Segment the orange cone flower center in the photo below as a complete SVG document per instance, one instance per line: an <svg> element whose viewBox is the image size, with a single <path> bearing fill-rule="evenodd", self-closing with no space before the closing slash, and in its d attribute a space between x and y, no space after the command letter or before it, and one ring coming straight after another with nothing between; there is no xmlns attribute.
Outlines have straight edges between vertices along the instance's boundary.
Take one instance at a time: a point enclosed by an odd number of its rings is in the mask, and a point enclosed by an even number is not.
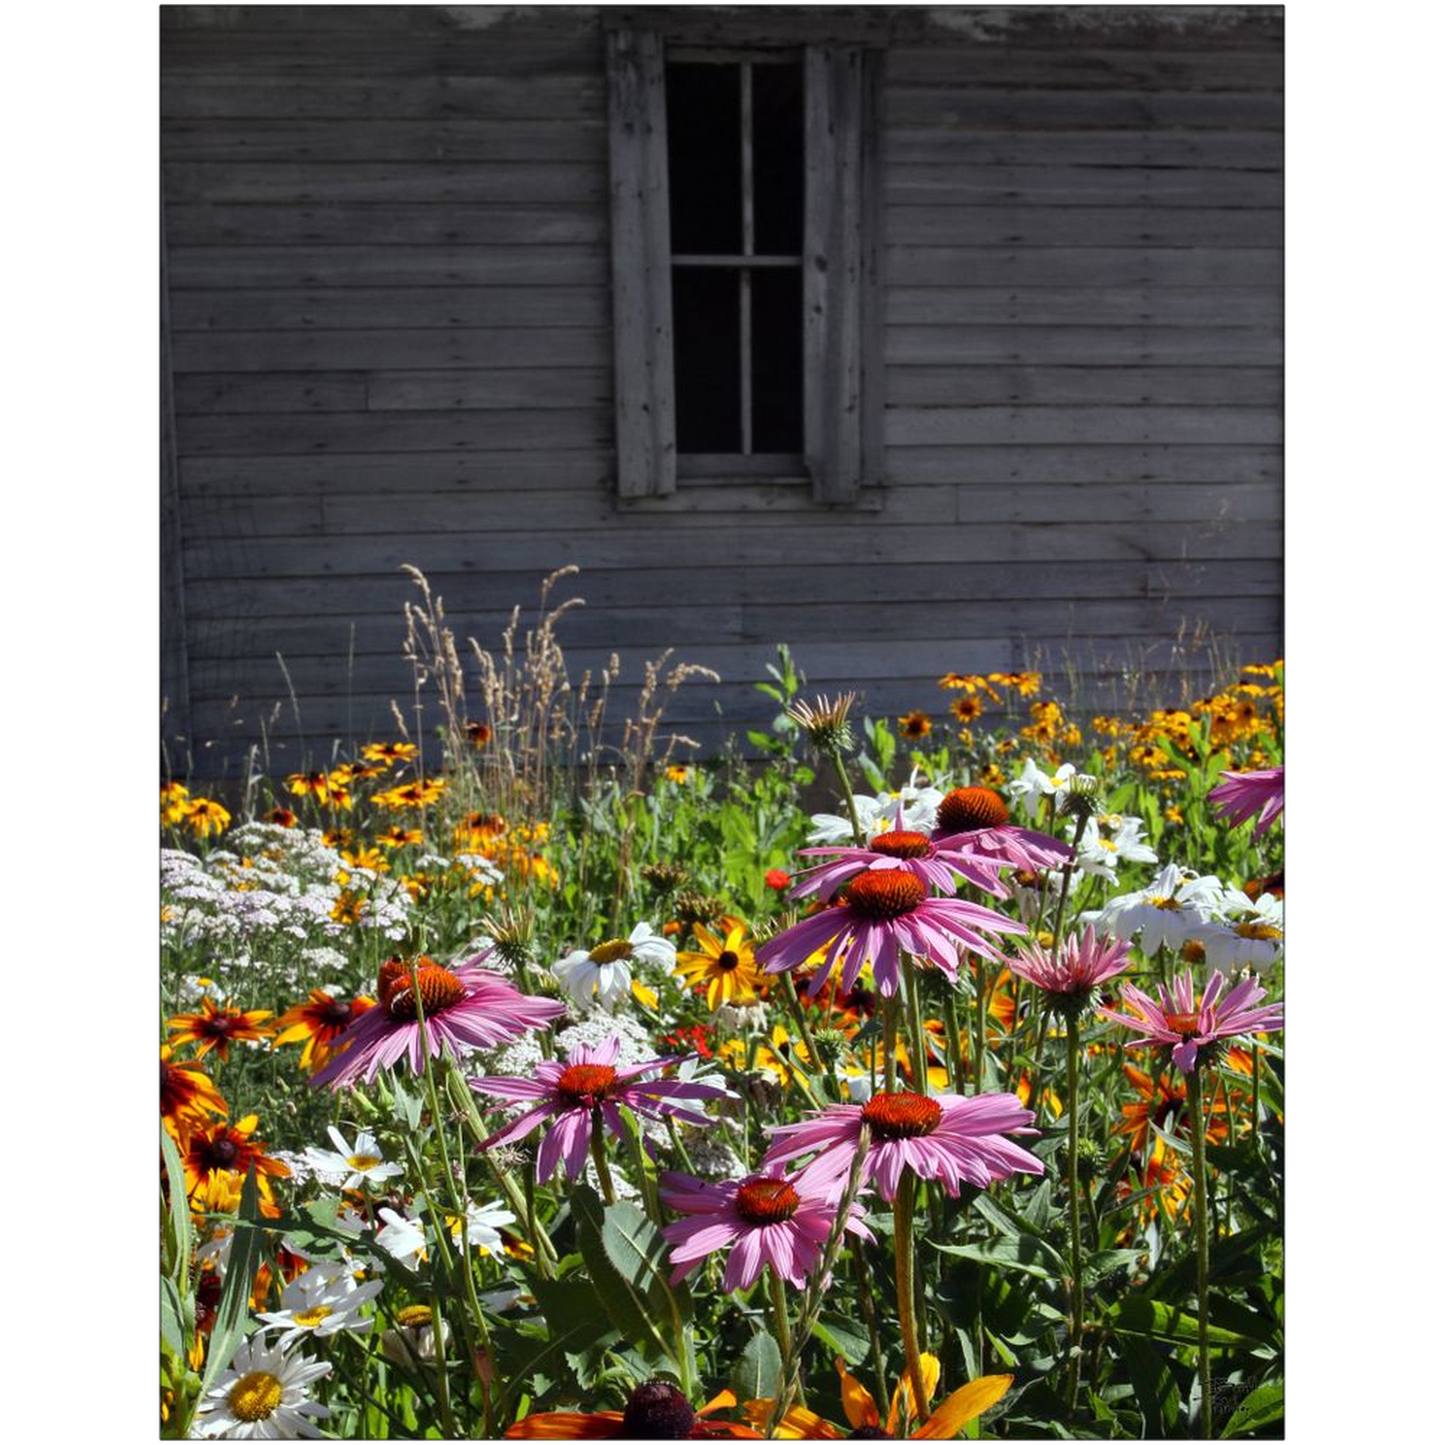
<svg viewBox="0 0 1445 1445"><path fill-rule="evenodd" d="M882 922L898 918L911 912L923 902L926 892L925 885L910 873L899 870L865 872L851 881L847 888L846 902L850 909L871 921Z"/></svg>
<svg viewBox="0 0 1445 1445"><path fill-rule="evenodd" d="M1199 1032L1199 1016L1197 1012L1192 1013L1170 1014L1165 1014L1165 1021L1168 1028L1186 1038Z"/></svg>
<svg viewBox="0 0 1445 1445"><path fill-rule="evenodd" d="M390 1017L398 1021L417 1020L417 1002L416 993L420 994L422 1015L428 1018L460 1002L466 995L465 986L448 969L432 965L419 968L414 975L415 987L412 973L404 973L393 981L385 1006Z"/></svg>
<svg viewBox="0 0 1445 1445"><path fill-rule="evenodd" d="M590 1108L609 1095L616 1081L616 1071L611 1065L578 1064L566 1067L557 1081L556 1088L565 1099Z"/></svg>
<svg viewBox="0 0 1445 1445"><path fill-rule="evenodd" d="M869 845L871 851L894 859L906 859L927 857L932 848L929 840L923 833L897 830L878 835Z"/></svg>
<svg viewBox="0 0 1445 1445"><path fill-rule="evenodd" d="M739 1188L735 1201L737 1212L745 1221L761 1225L779 1222L789 1219L796 1213L801 1201L794 1187L784 1179L761 1179L746 1183Z"/></svg>
<svg viewBox="0 0 1445 1445"><path fill-rule="evenodd" d="M907 1091L876 1093L862 1109L862 1119L871 1126L875 1135L888 1140L922 1137L933 1132L941 1120L943 1110L936 1101L923 1095Z"/></svg>
<svg viewBox="0 0 1445 1445"><path fill-rule="evenodd" d="M947 834L1005 826L1010 819L1007 805L999 794L981 785L951 790L938 807L937 826L940 833Z"/></svg>

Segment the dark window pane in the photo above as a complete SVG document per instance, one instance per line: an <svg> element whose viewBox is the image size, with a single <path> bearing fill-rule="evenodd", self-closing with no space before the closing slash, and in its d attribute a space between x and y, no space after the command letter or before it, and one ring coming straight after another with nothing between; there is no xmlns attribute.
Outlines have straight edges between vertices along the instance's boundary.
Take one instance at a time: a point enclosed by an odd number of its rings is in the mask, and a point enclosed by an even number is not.
<svg viewBox="0 0 1445 1445"><path fill-rule="evenodd" d="M757 254L794 255L801 254L803 214L803 124L801 64L777 64L753 65L755 248Z"/></svg>
<svg viewBox="0 0 1445 1445"><path fill-rule="evenodd" d="M741 85L738 65L675 62L666 67L669 196L672 252L676 254L738 254L742 249L741 152Z"/></svg>
<svg viewBox="0 0 1445 1445"><path fill-rule="evenodd" d="M801 453L802 449L802 310L800 269L791 267L758 269L752 272L752 311L753 451Z"/></svg>
<svg viewBox="0 0 1445 1445"><path fill-rule="evenodd" d="M741 402L739 280L736 270L700 267L673 268L674 377L678 451L682 453L736 453L741 451Z"/></svg>

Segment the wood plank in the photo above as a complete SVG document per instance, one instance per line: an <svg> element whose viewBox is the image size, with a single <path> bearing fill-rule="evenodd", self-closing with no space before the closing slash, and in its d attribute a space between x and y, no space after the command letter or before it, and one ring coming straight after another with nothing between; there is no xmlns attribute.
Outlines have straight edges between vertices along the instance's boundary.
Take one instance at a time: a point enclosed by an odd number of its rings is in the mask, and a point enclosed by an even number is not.
<svg viewBox="0 0 1445 1445"><path fill-rule="evenodd" d="M216 43L226 43L232 36L259 35L278 41L283 36L333 36L364 18L368 34L441 38L453 44L478 44L478 34L493 42L504 38L590 35L595 25L595 14L585 8L542 10L525 7L480 7L416 6L403 4L338 7L329 4L269 5L246 4L242 5L167 5L160 10L161 35L167 44L181 43L184 36L214 35Z"/></svg>
<svg viewBox="0 0 1445 1445"><path fill-rule="evenodd" d="M532 327L521 326L415 330L207 331L177 335L174 340L173 368L178 372L369 369L427 369L555 366L559 355L581 366L600 366L610 363L611 332L598 327Z"/></svg>
<svg viewBox="0 0 1445 1445"><path fill-rule="evenodd" d="M885 198L892 205L1006 206L1162 206L1192 208L1262 208L1283 206L1283 180L1281 172L1148 167L1119 161L1115 166L1008 166L971 164L967 136L958 135L950 157L925 164L895 161L888 167Z"/></svg>
<svg viewBox="0 0 1445 1445"><path fill-rule="evenodd" d="M177 245L285 244L430 245L599 245L606 240L606 216L603 207L494 205L328 206L317 208L302 205L206 204L168 206L168 230Z"/></svg>
<svg viewBox="0 0 1445 1445"><path fill-rule="evenodd" d="M1277 248L1112 248L1079 246L1070 248L992 247L956 244L936 246L895 245L887 248L885 274L892 283L913 287L958 285L961 277L974 287L1085 287L1106 289L1196 287L1250 287L1283 289L1284 279L1283 252Z"/></svg>
<svg viewBox="0 0 1445 1445"><path fill-rule="evenodd" d="M1175 90L1067 90L1039 88L992 89L975 83L923 84L899 74L889 56L885 101L890 124L907 127L928 126L1035 131L1051 127L1074 132L1093 130L1282 130L1284 117L1283 95L1275 90L1204 93Z"/></svg>
<svg viewBox="0 0 1445 1445"><path fill-rule="evenodd" d="M601 200L606 188L606 164L539 161L454 162L410 161L405 163L260 161L171 161L164 166L168 198L173 205L215 204L393 206L409 204L448 205L511 204L535 206L565 203L580 210L582 203Z"/></svg>
<svg viewBox="0 0 1445 1445"><path fill-rule="evenodd" d="M417 162L524 161L607 163L604 119L599 115L554 119L516 117L440 120L353 118L346 120L252 119L243 123L231 118L168 121L162 128L162 156L164 161L394 161Z"/></svg>
<svg viewBox="0 0 1445 1445"><path fill-rule="evenodd" d="M182 490L189 497L226 496L287 497L304 493L363 495L390 498L414 489L463 495L510 487L529 490L579 490L603 485L613 466L610 446L587 449L495 452L487 455L454 455L430 453L398 456L219 458L190 458L181 463Z"/></svg>
<svg viewBox="0 0 1445 1445"><path fill-rule="evenodd" d="M244 415L177 418L177 451L183 456L266 455L365 452L407 453L461 449L480 451L534 447L596 447L611 443L612 417L608 407L476 412L332 414L324 425L286 415Z"/></svg>
<svg viewBox="0 0 1445 1445"><path fill-rule="evenodd" d="M1269 366L1283 363L1283 342L1278 328L1212 327L1133 327L1093 328L1081 326L1027 327L889 326L885 335L885 356L890 365L1037 364L1086 365L1213 365Z"/></svg>
<svg viewBox="0 0 1445 1445"><path fill-rule="evenodd" d="M951 482L983 488L993 486L1028 487L1061 483L1097 485L1142 483L1189 486L1205 483L1240 483L1257 481L1283 485L1283 448L1218 445L1126 445L1044 446L1033 444L1026 447L971 445L965 448L890 447L890 481L903 484Z"/></svg>
<svg viewBox="0 0 1445 1445"><path fill-rule="evenodd" d="M981 88L1086 91L1252 92L1281 90L1284 80L1282 47L1256 50L1174 50L1166 47L1021 49L1014 46L930 46L915 48L895 45L888 50L888 74L891 83L924 86L964 85Z"/></svg>
<svg viewBox="0 0 1445 1445"><path fill-rule="evenodd" d="M1109 208L1085 206L1030 207L1016 202L994 206L957 206L891 205L884 210L887 245L940 245L1069 247L1086 246L1273 247L1283 245L1283 209L1201 209L1155 206Z"/></svg>
<svg viewBox="0 0 1445 1445"><path fill-rule="evenodd" d="M1011 408L982 406L966 408L936 407L889 407L885 414L885 434L889 444L954 446L1003 444L1120 443L1176 443L1283 444L1283 416L1269 409L1182 406L1094 407L1031 406Z"/></svg>
<svg viewBox="0 0 1445 1445"><path fill-rule="evenodd" d="M612 375L606 368L559 367L554 370L531 368L521 371L498 369L375 372L368 375L366 408L371 411L575 407L609 406L612 399Z"/></svg>
<svg viewBox="0 0 1445 1445"><path fill-rule="evenodd" d="M583 649L609 649L620 645L653 649L733 642L770 646L783 637L792 645L838 638L887 642L918 626L917 601L896 599L883 602L850 602L827 605L782 602L759 606L641 607L573 610L558 630L564 655ZM1006 637L1027 639L1064 633L1080 637L1171 637L1203 625L1220 632L1258 631L1279 627L1283 601L1278 595L1181 599L957 600L929 604L929 620L938 637L951 641ZM399 655L405 630L399 614L365 613L354 617L301 615L285 617L201 619L193 629L192 656L214 666L222 681L226 663L242 659L273 662L275 654L325 658ZM478 638L484 646L495 646L511 618L509 612L449 614L449 624L458 638Z"/></svg>
<svg viewBox="0 0 1445 1445"><path fill-rule="evenodd" d="M1021 167L1189 167L1194 169L1280 171L1284 162L1284 135L1279 129L1241 130L1090 129L1077 131L1060 130L992 129L952 125L935 118L921 118L917 124L900 124L895 113L882 138L887 164L952 162L964 156L971 165L997 165ZM908 92L894 92L898 102L909 98Z"/></svg>
<svg viewBox="0 0 1445 1445"><path fill-rule="evenodd" d="M413 119L431 122L583 119L596 122L606 116L606 92L600 69L594 75L522 74L459 76L431 72L414 79L328 73L308 77L305 85L269 76L246 79L215 74L190 76L163 70L161 86L161 112L163 119L308 120L364 121Z"/></svg>
<svg viewBox="0 0 1445 1445"><path fill-rule="evenodd" d="M902 556L916 564L947 561L960 565L987 559L1033 564L1040 556L1055 561L1167 560L1178 557L1243 559L1281 557L1280 527L1209 524L1182 530L1175 524L1123 522L939 527L895 525L885 529L844 525L832 519L794 523L782 517L749 544L749 561L757 565L796 565L800 556L824 557L833 566L869 566ZM619 567L649 570L657 565L655 526L618 527L589 536L584 544L566 533L509 535L504 548L472 534L412 536L399 530L385 536L352 538L347 544L320 548L310 539L249 539L223 544L207 543L185 550L188 577L245 578L383 574L409 564L428 572L528 571L577 563L593 568ZM677 557L695 556L716 545L716 532L697 528L669 534Z"/></svg>
<svg viewBox="0 0 1445 1445"><path fill-rule="evenodd" d="M1193 287L1144 286L1111 288L978 286L962 271L955 287L891 285L885 295L886 318L893 325L984 325L1049 326L1068 325L1249 326L1283 325L1284 300L1281 286Z"/></svg>
<svg viewBox="0 0 1445 1445"><path fill-rule="evenodd" d="M1051 405L1218 405L1281 408L1283 404L1283 374L1279 368L1247 367L1033 367L967 366L961 367L893 366L887 373L887 403L891 406L940 405L954 407L1006 404Z"/></svg>
<svg viewBox="0 0 1445 1445"><path fill-rule="evenodd" d="M179 377L174 388L177 414L202 416L220 413L360 411L366 409L367 381L363 373L292 373L255 374L195 373Z"/></svg>
<svg viewBox="0 0 1445 1445"><path fill-rule="evenodd" d="M341 245L328 247L218 247L177 248L170 253L172 290L218 291L237 288L257 289L407 287L461 288L500 285L605 287L609 279L608 254L602 246L563 246L414 247Z"/></svg>
<svg viewBox="0 0 1445 1445"><path fill-rule="evenodd" d="M978 601L1058 600L1152 598L1171 601L1209 597L1279 597L1284 572L1279 558L1140 561L1137 557L1104 561L1056 561L1022 575L1013 563L987 560L970 562L965 576L953 563L881 562L852 574L837 568L813 568L807 580L809 604L890 604L903 597L916 604L954 602L962 596ZM188 582L191 620L219 622L305 615L349 618L365 613L389 612L400 621L403 605L417 595L413 583L397 570L352 576L299 575L280 578L249 577L233 580L198 577ZM765 609L798 603L797 566L750 564L671 566L665 557L647 572L649 587L678 606L755 606ZM534 606L546 567L515 571L429 572L430 582L453 616ZM589 562L579 575L564 581L555 596L584 598L590 616L637 605L637 573L629 568L594 568Z"/></svg>

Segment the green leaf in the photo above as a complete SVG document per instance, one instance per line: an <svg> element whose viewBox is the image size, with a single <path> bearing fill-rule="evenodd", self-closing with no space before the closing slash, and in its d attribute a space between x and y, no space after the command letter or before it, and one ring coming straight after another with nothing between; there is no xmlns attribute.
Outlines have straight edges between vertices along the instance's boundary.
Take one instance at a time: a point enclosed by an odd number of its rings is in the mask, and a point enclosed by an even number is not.
<svg viewBox="0 0 1445 1445"><path fill-rule="evenodd" d="M824 1311L820 1316L812 1332L834 1355L841 1355L850 1366L860 1365L867 1357L870 1349L870 1339L865 1326L853 1319L835 1312Z"/></svg>
<svg viewBox="0 0 1445 1445"><path fill-rule="evenodd" d="M670 1353L654 1323L655 1311L646 1287L630 1283L613 1264L602 1239L606 1221L601 1200L589 1186L577 1185L571 1196L572 1213L576 1224L577 1242L587 1267L596 1297L607 1317L625 1340L653 1359Z"/></svg>
<svg viewBox="0 0 1445 1445"><path fill-rule="evenodd" d="M1199 1337L1199 1323L1197 1317L1156 1299L1149 1299L1141 1295L1133 1295L1113 1306L1108 1313L1115 1331L1196 1345ZM1210 1320L1207 1337L1212 1344L1239 1345L1250 1343L1245 1337Z"/></svg>
<svg viewBox="0 0 1445 1445"><path fill-rule="evenodd" d="M1058 1280L1066 1271L1062 1258L1044 1241L1030 1235L1021 1235L1014 1239L1000 1239L981 1246L933 1245L939 1252L1006 1270L1021 1272L1045 1280Z"/></svg>
<svg viewBox="0 0 1445 1445"><path fill-rule="evenodd" d="M1258 1388L1245 1398L1230 1418L1221 1435L1222 1439L1233 1438L1281 1420L1284 1414L1284 1391L1282 1383L1271 1383Z"/></svg>
<svg viewBox="0 0 1445 1445"><path fill-rule="evenodd" d="M161 1277L162 1294L161 1305L161 1339L177 1357L184 1358L188 1347L188 1337L190 1333L183 1324L184 1312L180 1296L172 1279Z"/></svg>
<svg viewBox="0 0 1445 1445"><path fill-rule="evenodd" d="M607 1256L621 1277L649 1300L655 1314L670 1314L679 1326L691 1313L691 1293L674 1291L669 1284L668 1244L661 1231L638 1207L624 1200L606 1207L601 1239Z"/></svg>
<svg viewBox="0 0 1445 1445"><path fill-rule="evenodd" d="M547 1324L546 1348L540 1353L534 1354L525 1362L524 1373L541 1368L554 1352L561 1351L580 1385L588 1389L594 1382L598 1369L609 1346L619 1338L616 1330L599 1330L594 1289L586 1280L547 1280L535 1277L529 1285Z"/></svg>
<svg viewBox="0 0 1445 1445"><path fill-rule="evenodd" d="M1131 1335L1117 1335L1116 1341L1134 1389L1135 1400L1144 1415L1145 1438L1160 1438L1171 1434L1179 1415L1180 1399L1178 1387L1162 1354L1147 1340Z"/></svg>
<svg viewBox="0 0 1445 1445"><path fill-rule="evenodd" d="M161 1148L168 1185L167 1206L167 1236L171 1253L169 1275L174 1282L179 1295L185 1297L190 1295L190 1267L193 1242L190 1211L185 1182L184 1169L176 1145L163 1125L161 1131Z"/></svg>
<svg viewBox="0 0 1445 1445"><path fill-rule="evenodd" d="M244 1334L255 1277L263 1258L265 1235L259 1226L258 1191L254 1163L248 1172L242 1192L239 1214L233 1229L233 1239L204 1368L199 1394L203 1396L230 1361Z"/></svg>
<svg viewBox="0 0 1445 1445"><path fill-rule="evenodd" d="M1131 1272L1139 1267L1142 1251L1137 1249L1111 1249L1098 1252L1085 1261L1083 1267L1083 1275L1086 1285L1091 1285L1120 1268L1128 1268Z"/></svg>
<svg viewBox="0 0 1445 1445"><path fill-rule="evenodd" d="M778 1345L771 1335L764 1331L753 1335L738 1360L733 1372L731 1385L739 1401L776 1399L781 1386L782 1360Z"/></svg>

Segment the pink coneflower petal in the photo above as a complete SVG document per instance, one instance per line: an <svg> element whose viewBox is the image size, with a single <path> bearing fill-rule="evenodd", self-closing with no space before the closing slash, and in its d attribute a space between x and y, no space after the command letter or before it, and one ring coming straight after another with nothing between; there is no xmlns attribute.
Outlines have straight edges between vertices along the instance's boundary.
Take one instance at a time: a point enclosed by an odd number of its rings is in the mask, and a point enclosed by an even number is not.
<svg viewBox="0 0 1445 1445"><path fill-rule="evenodd" d="M1222 772L1219 783L1208 793L1208 801L1236 827L1257 815L1259 819L1253 832L1256 839L1263 835L1276 819L1282 819L1284 808L1284 768L1280 766L1251 772Z"/></svg>
<svg viewBox="0 0 1445 1445"><path fill-rule="evenodd" d="M1209 1059L1208 1047L1230 1037L1275 1031L1283 1026L1283 1002L1256 1007L1250 1007L1264 997L1264 989L1252 979L1240 980L1221 1001L1220 996L1228 981L1217 969L1208 981L1196 1010L1192 977L1186 972L1160 991L1157 1002L1127 983L1120 988L1121 999L1131 1013L1100 1009L1101 1016L1142 1035L1126 1043L1125 1048L1156 1047L1167 1049L1174 1063L1185 1073L1192 1071L1202 1058Z"/></svg>

